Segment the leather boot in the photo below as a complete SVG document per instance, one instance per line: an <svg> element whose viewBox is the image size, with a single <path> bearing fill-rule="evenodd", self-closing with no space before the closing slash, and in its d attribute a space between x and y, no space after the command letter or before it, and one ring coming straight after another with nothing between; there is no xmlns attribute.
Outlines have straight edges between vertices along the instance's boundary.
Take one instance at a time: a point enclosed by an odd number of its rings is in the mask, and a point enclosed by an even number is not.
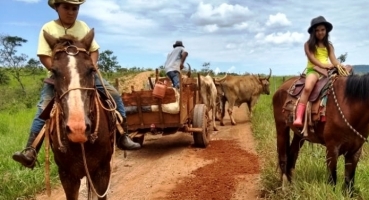
<svg viewBox="0 0 369 200"><path fill-rule="evenodd" d="M35 139L36 139L37 135L36 133L30 133L27 144L25 149L21 151L15 152L12 157L13 159L14 160L20 163L25 167L33 169L35 165L37 156L37 154L39 151L42 145L42 140L44 139L41 139L41 143L40 141L35 148L31 146Z"/></svg>
<svg viewBox="0 0 369 200"><path fill-rule="evenodd" d="M123 118L122 126L124 130L124 134L120 135L119 133L119 139L117 136L117 142L118 142L117 146L122 149L125 150L134 150L142 148L140 144L133 141L128 135L128 125L126 121L126 118Z"/></svg>
<svg viewBox="0 0 369 200"><path fill-rule="evenodd" d="M120 144L122 149L125 150L136 150L141 148L141 145L140 144L135 142L125 133L126 134L121 135L120 140Z"/></svg>
<svg viewBox="0 0 369 200"><path fill-rule="evenodd" d="M306 104L300 103L298 103L296 110L296 118L294 122L293 123L294 126L298 127L302 127L303 125L303 119L305 112Z"/></svg>

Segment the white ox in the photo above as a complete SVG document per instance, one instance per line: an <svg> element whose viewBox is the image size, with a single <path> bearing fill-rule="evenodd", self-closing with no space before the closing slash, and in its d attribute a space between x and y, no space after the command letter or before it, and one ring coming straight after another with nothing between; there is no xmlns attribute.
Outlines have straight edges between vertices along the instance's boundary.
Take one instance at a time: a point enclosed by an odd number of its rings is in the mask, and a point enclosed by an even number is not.
<svg viewBox="0 0 369 200"><path fill-rule="evenodd" d="M217 89L213 81L213 78L210 76L209 75L203 76L200 75L200 98L200 102L206 105L207 109L207 112L208 114L211 109L212 111L212 118L211 120L213 124L213 127L214 131L218 131L215 121L216 109Z"/></svg>

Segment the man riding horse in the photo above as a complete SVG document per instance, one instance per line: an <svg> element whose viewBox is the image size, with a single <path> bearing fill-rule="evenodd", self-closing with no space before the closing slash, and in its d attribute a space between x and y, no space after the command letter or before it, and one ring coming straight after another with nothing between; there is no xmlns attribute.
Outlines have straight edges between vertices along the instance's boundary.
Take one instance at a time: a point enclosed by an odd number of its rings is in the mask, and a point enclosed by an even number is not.
<svg viewBox="0 0 369 200"><path fill-rule="evenodd" d="M79 8L79 6L85 2L85 0L49 0L48 5L58 13L58 20L53 20L45 24L40 31L37 54L42 64L49 70L51 70L53 65L53 61L51 57L53 53L49 45L44 37L43 31L44 31L56 38L58 38L67 34L72 35L80 39L84 37L90 30L90 29L86 23L77 19ZM41 114L54 97L54 85L45 82L41 92L41 98L38 104L38 109L32 124L28 141L24 150L13 154L13 159L26 167L34 169L37 154L42 144L42 140L34 142L46 121L40 118ZM113 98L117 106L117 110L123 118L122 126L127 132L126 115L123 103L119 93L113 86L109 84L106 80L102 79L103 83L102 84L99 78L95 73L95 85L98 90L104 91L103 84ZM124 149L131 150L140 148L140 144L133 142L125 132L121 137L120 147ZM98 50L99 46L94 39L89 50L89 55L95 68L98 69L97 63L99 54Z"/></svg>

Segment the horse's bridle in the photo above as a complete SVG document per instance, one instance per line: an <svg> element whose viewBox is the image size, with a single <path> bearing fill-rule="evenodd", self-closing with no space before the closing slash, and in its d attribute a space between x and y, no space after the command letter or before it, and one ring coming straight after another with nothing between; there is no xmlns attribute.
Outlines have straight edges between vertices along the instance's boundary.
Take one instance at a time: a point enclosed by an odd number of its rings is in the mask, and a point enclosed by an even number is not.
<svg viewBox="0 0 369 200"><path fill-rule="evenodd" d="M69 45L65 47L60 49L56 49L54 52L54 55L59 52L64 52L68 54L69 55L74 56L78 54L79 52L83 52L89 55L89 50L88 52L85 48L81 48L74 45L69 44ZM68 93L73 90L95 90L95 88L88 88L81 87L77 88L72 88L68 90L61 95L59 96L59 100L60 99ZM70 50L75 49L75 51L73 52Z"/></svg>
<svg viewBox="0 0 369 200"><path fill-rule="evenodd" d="M56 105L54 107L54 112L53 116L56 116L56 129L59 146L59 150L63 152L67 151L61 140L60 128L59 121L59 115L63 115L63 110L60 104L60 100L67 94L71 91L74 90L92 90L97 92L95 88L78 87L69 89L60 95L55 102ZM78 54L79 52L83 52L87 54L89 54L89 53L85 48L81 48L74 45L69 44L66 47L54 50L53 57L56 53L60 52L64 52L68 54L69 55L74 56ZM97 113L97 124L94 131L90 136L91 138L90 137L92 144L97 138L97 132L99 125L99 111L98 107L99 101L98 103L98 98L95 97L94 105L96 109ZM71 51L74 49L76 51Z"/></svg>

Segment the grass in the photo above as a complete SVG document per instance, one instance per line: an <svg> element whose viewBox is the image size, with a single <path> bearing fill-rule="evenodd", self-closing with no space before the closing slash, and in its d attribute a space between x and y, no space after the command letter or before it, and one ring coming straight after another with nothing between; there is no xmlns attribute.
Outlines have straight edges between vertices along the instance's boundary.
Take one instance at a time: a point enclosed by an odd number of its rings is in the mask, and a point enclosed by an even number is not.
<svg viewBox="0 0 369 200"><path fill-rule="evenodd" d="M23 149L27 141L29 129L31 123L36 109L29 109L27 110L21 111L11 114L4 111L0 112L0 134L1 134L0 141L0 157L2 158L0 161L0 192L0 199L13 199L20 198L31 199L35 193L45 188L44 177L44 170L45 156L43 148L38 156L38 158L40 165L31 170L20 166L19 164L12 160L11 155L16 151ZM56 167L53 162L53 158L51 156L51 180L54 185L57 181Z"/></svg>
<svg viewBox="0 0 369 200"><path fill-rule="evenodd" d="M325 157L325 147L321 145L306 142L301 149L294 174L293 183L289 185L285 191L281 191L281 186L279 170L277 160L276 134L272 109L272 97L277 88L282 82L282 77L271 77L271 95L262 95L254 111L252 120L254 137L257 142L257 150L262 162L261 184L263 196L268 199L294 199L325 199L367 199L369 196L369 188L367 187L369 183L369 158L367 157L368 145L364 143L362 156L357 168L355 180L355 187L356 191L353 198L348 197L342 190L344 175L344 162L341 156L338 162L337 177L338 182L335 189L327 183L328 177L328 172L326 168Z"/></svg>

